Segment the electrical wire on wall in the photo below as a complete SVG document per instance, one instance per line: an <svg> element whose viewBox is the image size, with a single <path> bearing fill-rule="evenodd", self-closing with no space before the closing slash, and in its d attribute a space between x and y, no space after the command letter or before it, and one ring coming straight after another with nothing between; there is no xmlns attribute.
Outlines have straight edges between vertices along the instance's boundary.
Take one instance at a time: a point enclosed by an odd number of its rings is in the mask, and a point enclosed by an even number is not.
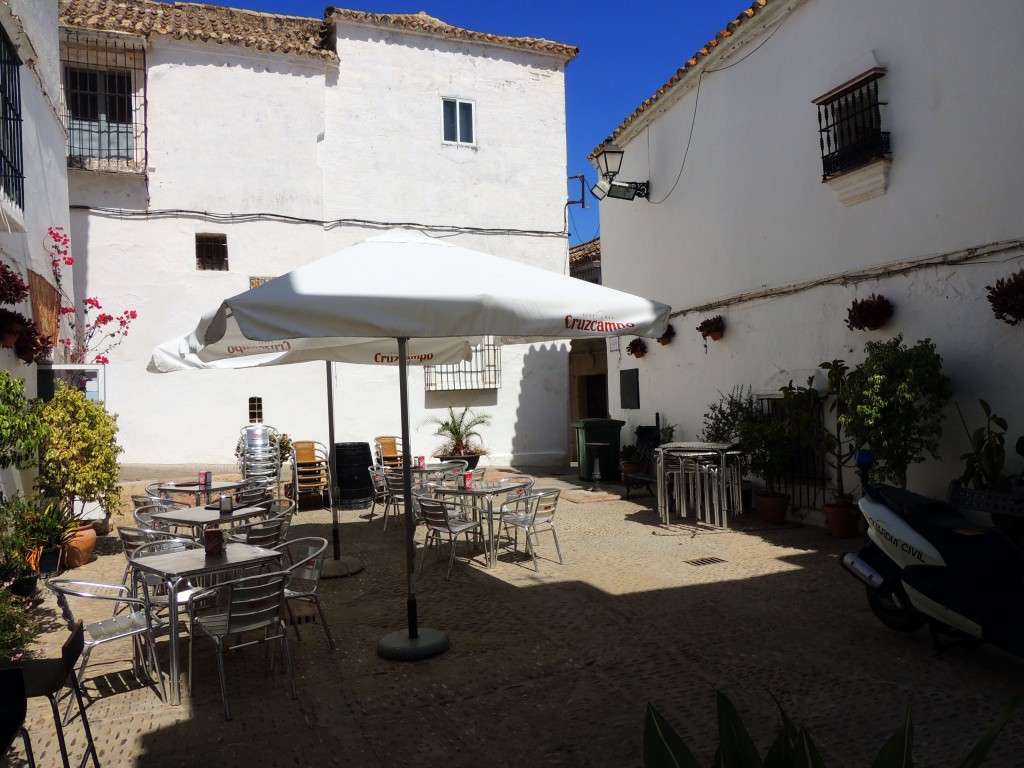
<svg viewBox="0 0 1024 768"><path fill-rule="evenodd" d="M251 223L265 221L318 226L328 231L343 226L360 226L370 228L387 229L399 227L455 234L478 234L565 238L568 233L566 229L560 231L505 228L474 227L444 224L429 224L418 222L383 221L360 219L344 219L322 220L267 212L245 213L220 213L187 209L160 209L136 210L84 205L71 205L69 209L86 211L91 214L126 220L144 220L174 218L197 218L204 221L231 224Z"/></svg>
<svg viewBox="0 0 1024 768"><path fill-rule="evenodd" d="M729 64L713 69L704 68L698 75L692 116L685 147L677 176L671 188L661 199L656 201L649 198L648 202L653 205L660 205L669 199L675 190L681 178L692 139L698 108L701 83L704 75L723 71L738 65L755 53L772 38L788 19L790 15L786 15L764 40L759 43L741 58ZM650 147L650 125L645 129L647 134L648 168L651 168Z"/></svg>
<svg viewBox="0 0 1024 768"><path fill-rule="evenodd" d="M1016 259L1024 258L1024 238L988 243L965 249L836 274L831 276L772 288L764 288L673 311L669 317L678 317L693 313L701 313L745 303L787 296L830 285L855 285L859 283L907 274L923 269L936 266L975 265L1002 263Z"/></svg>

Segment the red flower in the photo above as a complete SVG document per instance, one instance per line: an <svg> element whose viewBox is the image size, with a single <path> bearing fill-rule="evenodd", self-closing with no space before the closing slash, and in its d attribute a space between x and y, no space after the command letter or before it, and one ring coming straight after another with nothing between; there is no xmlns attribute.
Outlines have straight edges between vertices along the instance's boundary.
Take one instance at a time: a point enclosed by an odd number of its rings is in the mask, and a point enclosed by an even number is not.
<svg viewBox="0 0 1024 768"><path fill-rule="evenodd" d="M101 309L102 308L100 304L96 298L89 297L82 300L85 305L93 307L97 309Z"/></svg>
<svg viewBox="0 0 1024 768"><path fill-rule="evenodd" d="M63 315L66 315L75 313L74 307L66 306L62 306L59 312Z"/></svg>
<svg viewBox="0 0 1024 768"><path fill-rule="evenodd" d="M96 355L94 361L95 363L104 365L109 364L109 360L106 356L102 355Z"/></svg>

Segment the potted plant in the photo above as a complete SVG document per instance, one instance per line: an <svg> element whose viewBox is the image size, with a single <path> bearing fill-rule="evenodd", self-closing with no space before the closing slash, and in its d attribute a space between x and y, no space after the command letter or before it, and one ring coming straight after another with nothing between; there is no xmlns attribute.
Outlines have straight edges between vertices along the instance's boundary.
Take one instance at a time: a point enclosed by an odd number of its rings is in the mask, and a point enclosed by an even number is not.
<svg viewBox="0 0 1024 768"><path fill-rule="evenodd" d="M58 573L66 559L67 547L74 537L79 526L79 521L72 510L65 509L58 499L36 496L22 497L19 503L22 508L20 513L24 522L25 535L30 539L36 550L31 555L30 563L43 575Z"/></svg>
<svg viewBox="0 0 1024 768"><path fill-rule="evenodd" d="M0 304L11 305L15 305L25 301L28 295L28 286L17 272L13 270L7 265L0 261Z"/></svg>
<svg viewBox="0 0 1024 768"><path fill-rule="evenodd" d="M120 498L118 456L123 450L116 442L117 430L116 416L107 413L101 403L87 399L83 393L58 381L53 398L41 407L40 416L48 429L40 450L40 473L35 486L45 493L57 497L65 513L73 518L76 498L88 502L99 502L108 516L119 506Z"/></svg>
<svg viewBox="0 0 1024 768"><path fill-rule="evenodd" d="M849 309L846 324L849 329L870 330L876 330L884 326L893 315L894 308L891 302L882 295L871 294L866 299L854 299Z"/></svg>
<svg viewBox="0 0 1024 768"><path fill-rule="evenodd" d="M950 381L942 373L942 359L929 339L920 340L912 347L904 346L901 334L890 340L869 342L865 346L865 360L846 375L844 412L838 417L841 427L857 446L869 445L876 460L871 472L880 480L893 479L905 488L907 467L923 460L927 454L938 460L937 448L942 432L943 411L951 396Z"/></svg>
<svg viewBox="0 0 1024 768"><path fill-rule="evenodd" d="M30 321L21 313L1 307L0 308L0 344L4 347L10 348L14 346L19 338L28 326Z"/></svg>
<svg viewBox="0 0 1024 768"><path fill-rule="evenodd" d="M995 317L1011 325L1018 325L1024 318L1024 270L1020 270L1006 278L999 278L993 286L986 286L988 299Z"/></svg>
<svg viewBox="0 0 1024 768"><path fill-rule="evenodd" d="M11 592L22 597L33 597L37 589L39 573L33 564L36 547L29 534L25 511L26 507L20 495L8 500L0 495L0 584L9 586Z"/></svg>
<svg viewBox="0 0 1024 768"><path fill-rule="evenodd" d="M434 452L434 457L443 461L457 459L467 462L470 470L476 467L481 455L486 455L486 451L480 442L480 435L476 428L490 424L490 416L485 414L476 414L468 407L464 407L461 413L456 413L452 406L448 406L448 417L436 417L428 419L426 423L434 424L436 428L434 436L443 438L444 442Z"/></svg>
<svg viewBox="0 0 1024 768"><path fill-rule="evenodd" d="M755 496L755 504L766 522L773 524L785 523L791 497L779 489L779 481L794 469L799 453L801 441L799 418L803 404L797 392L791 387L786 387L782 389L783 396L775 409L756 413L747 417L738 424L739 444L747 460L750 471L764 480L764 490Z"/></svg>
<svg viewBox="0 0 1024 768"><path fill-rule="evenodd" d="M859 446L843 432L842 423L846 413L846 386L849 369L844 361L837 359L821 363L819 367L827 372L827 389L825 395L831 398L829 405L830 422L822 426L819 438L816 443L824 462L832 473L831 496L823 506L827 529L832 536L838 538L850 538L859 535L861 516L845 486L844 469L853 459Z"/></svg>
<svg viewBox="0 0 1024 768"><path fill-rule="evenodd" d="M645 458L640 449L634 444L626 444L621 447L620 452L620 459L622 467L622 472L627 475L637 474L642 472L644 468Z"/></svg>
<svg viewBox="0 0 1024 768"><path fill-rule="evenodd" d="M714 341L720 340L724 336L725 325L723 315L716 315L716 316L704 319L695 329L701 334L703 340L705 353L707 353L707 341L709 337Z"/></svg>
<svg viewBox="0 0 1024 768"><path fill-rule="evenodd" d="M627 346L627 353L639 359L644 356L647 350L647 346L645 342L642 338L636 337L629 342Z"/></svg>
<svg viewBox="0 0 1024 768"><path fill-rule="evenodd" d="M15 343L15 352L24 363L40 363L50 360L54 345L53 340L48 336L41 333L34 321L29 320L27 326L20 332Z"/></svg>
<svg viewBox="0 0 1024 768"><path fill-rule="evenodd" d="M665 331L662 336L658 337L657 341L662 345L666 345L670 344L676 333L672 325L668 324Z"/></svg>
<svg viewBox="0 0 1024 768"><path fill-rule="evenodd" d="M0 412L3 416L0 420L0 468L6 469L12 466L22 469L29 467L36 461L39 448L46 434L46 427L40 416L39 402L27 400L25 393L25 380L11 375L9 371L0 368Z"/></svg>

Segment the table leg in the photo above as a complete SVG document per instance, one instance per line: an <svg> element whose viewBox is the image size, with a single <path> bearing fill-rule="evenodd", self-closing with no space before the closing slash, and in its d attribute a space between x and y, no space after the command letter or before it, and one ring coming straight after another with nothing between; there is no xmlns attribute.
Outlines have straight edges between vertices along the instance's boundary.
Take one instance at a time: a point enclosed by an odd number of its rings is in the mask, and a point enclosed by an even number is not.
<svg viewBox="0 0 1024 768"><path fill-rule="evenodd" d="M180 668L178 646L178 616L177 593L181 578L172 577L167 580L168 598L168 610L169 632L168 646L169 656L169 670L170 684L168 693L171 705L180 705Z"/></svg>
<svg viewBox="0 0 1024 768"><path fill-rule="evenodd" d="M657 496L657 508L659 516L666 526L670 523L666 512L667 506L665 497L666 497L664 455L663 451L658 451L656 456Z"/></svg>
<svg viewBox="0 0 1024 768"><path fill-rule="evenodd" d="M496 548L494 536L493 505L493 497L486 495L487 507L488 529L488 545L487 560L488 568L493 568L496 563Z"/></svg>

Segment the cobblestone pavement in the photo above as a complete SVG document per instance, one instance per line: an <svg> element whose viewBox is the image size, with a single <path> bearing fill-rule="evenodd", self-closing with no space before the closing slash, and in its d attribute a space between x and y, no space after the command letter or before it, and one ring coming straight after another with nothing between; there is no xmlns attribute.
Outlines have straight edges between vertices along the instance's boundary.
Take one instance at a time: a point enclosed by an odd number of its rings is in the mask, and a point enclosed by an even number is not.
<svg viewBox="0 0 1024 768"><path fill-rule="evenodd" d="M430 555L417 585L420 625L448 632L451 650L427 661L393 662L377 657L376 642L406 624L406 582L402 528L367 520L367 510L341 512L343 552L361 559L366 568L354 576L320 582L327 615L340 648L332 653L318 624L304 624L301 641L292 644L298 672L299 700L291 700L281 667L267 672L261 647L252 647L227 657L227 675L235 719L223 721L212 643L196 643L196 681L179 708L166 705L131 674L127 643L98 648L87 671L88 711L103 766L182 766L203 763L220 766L589 766L613 768L641 765L645 706L650 701L675 725L704 764L709 764L717 741L715 690L728 693L763 751L778 721L773 694L796 722L807 726L829 767L867 766L911 706L918 766L955 766L1014 693L1024 688L1024 662L988 647L951 649L937 659L927 631L901 636L875 620L857 583L842 571L838 558L859 542L831 540L820 527L765 527L749 512L730 531L659 526L649 498L586 503L560 502L557 519L565 563L559 566L549 535L540 539L541 570L504 550L495 569L486 570L480 551L469 562L460 555L450 581L445 580L446 563ZM125 563L115 534L101 539L96 559L69 576L118 582ZM32 701L29 725L40 767L60 761L46 702ZM1018 712L997 741L986 766L1024 765L1024 712ZM331 536L329 511L300 511L291 536ZM53 620L38 653L56 654L66 634L49 595L41 607ZM544 477L537 485L574 489L581 484L569 473ZM84 749L78 720L68 726L73 756ZM166 675L166 644L157 642Z"/></svg>

